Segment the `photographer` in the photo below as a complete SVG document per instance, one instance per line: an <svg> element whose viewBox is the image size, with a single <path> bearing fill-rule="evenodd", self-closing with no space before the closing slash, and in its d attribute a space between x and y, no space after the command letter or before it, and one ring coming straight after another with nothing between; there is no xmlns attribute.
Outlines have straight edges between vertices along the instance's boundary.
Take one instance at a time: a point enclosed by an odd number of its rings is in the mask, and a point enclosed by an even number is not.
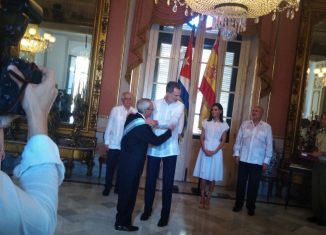
<svg viewBox="0 0 326 235"><path fill-rule="evenodd" d="M57 93L53 71L45 69L40 69L43 73L42 82L39 84L28 84L24 92L24 96L21 102L27 118L28 128L28 141L22 154L22 161L14 170L15 177L17 177L19 186L16 186L8 176L4 173L0 171L0 214L2 215L0 221L0 235L6 235L10 234L17 235L29 234L36 235L45 235L54 234L57 220L58 192L58 187L62 182L64 175L64 167L60 158L58 148L54 142L47 136L47 118L51 107L56 97ZM13 71L21 77L25 78L15 66L10 65L7 69ZM9 76L21 86L21 84L11 75Z"/></svg>

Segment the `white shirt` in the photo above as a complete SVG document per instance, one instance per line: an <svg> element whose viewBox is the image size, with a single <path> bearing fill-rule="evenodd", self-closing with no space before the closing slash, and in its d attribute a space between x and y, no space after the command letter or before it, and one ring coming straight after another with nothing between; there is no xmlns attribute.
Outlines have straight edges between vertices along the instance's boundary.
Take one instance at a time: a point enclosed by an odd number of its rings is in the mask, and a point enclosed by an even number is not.
<svg viewBox="0 0 326 235"><path fill-rule="evenodd" d="M22 161L14 170L14 174L18 179L19 187L15 185L12 181L4 172L0 171L0 235L49 235L54 234L56 226L57 220L58 192L58 186L62 183L64 176L64 165L60 159L58 147L47 135L36 135L31 138L26 145L22 154Z"/></svg>
<svg viewBox="0 0 326 235"><path fill-rule="evenodd" d="M110 149L116 149L121 150L121 145L120 145L123 134L124 125L127 117L130 113L136 113L137 111L134 107L130 107L128 111L123 105L119 105L121 106L116 106L112 109L110 114L109 117L104 137L105 143Z"/></svg>
<svg viewBox="0 0 326 235"><path fill-rule="evenodd" d="M153 119L158 121L158 126L154 129L154 133L158 136L164 133L168 127L173 124L177 127L172 131L172 136L168 140L162 144L158 146L154 146L150 145L149 146L147 154L151 156L158 157L165 157L175 155L179 155L180 151L178 141L178 135L180 134L183 127L184 119L184 105L179 101L168 104L164 98L159 100L154 101L154 106Z"/></svg>
<svg viewBox="0 0 326 235"><path fill-rule="evenodd" d="M243 122L239 130L237 137L236 142L233 148L233 156L240 156L240 161L248 163L261 165L264 163L268 165L270 161L273 154L273 142L271 126L265 122L261 121L255 126L252 120L248 120Z"/></svg>

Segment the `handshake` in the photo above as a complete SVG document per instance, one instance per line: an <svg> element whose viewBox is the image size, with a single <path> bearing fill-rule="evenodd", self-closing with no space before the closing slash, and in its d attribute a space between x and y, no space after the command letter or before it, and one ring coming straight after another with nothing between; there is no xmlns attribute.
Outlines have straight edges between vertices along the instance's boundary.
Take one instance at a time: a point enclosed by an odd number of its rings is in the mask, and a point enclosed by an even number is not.
<svg viewBox="0 0 326 235"><path fill-rule="evenodd" d="M153 128L158 127L156 128L165 129L170 129L171 131L175 129L176 125L174 124L168 125L164 125L160 126L159 127L158 122L157 120L153 120L149 118L147 119L146 120L146 124L150 125Z"/></svg>

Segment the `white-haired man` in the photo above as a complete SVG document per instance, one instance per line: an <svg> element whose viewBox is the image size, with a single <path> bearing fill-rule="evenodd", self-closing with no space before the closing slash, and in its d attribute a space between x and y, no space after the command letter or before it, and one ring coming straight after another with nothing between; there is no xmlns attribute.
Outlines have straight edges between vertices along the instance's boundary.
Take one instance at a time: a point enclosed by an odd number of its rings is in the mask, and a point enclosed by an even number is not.
<svg viewBox="0 0 326 235"><path fill-rule="evenodd" d="M137 101L137 107L138 113L129 115L127 118L124 128L124 132L121 144L121 155L120 164L118 172L118 197L117 212L115 226L115 230L126 231L137 231L138 227L132 225L132 213L135 205L139 182L143 170L148 144L154 145L156 146L161 144L171 137L171 131L176 126L172 125L168 126L168 130L158 136L154 134L150 125L146 121L151 115L154 108L151 100L144 98Z"/></svg>
<svg viewBox="0 0 326 235"><path fill-rule="evenodd" d="M132 100L132 94L129 92L123 92L121 97L122 105L116 106L111 110L108 121L104 137L105 144L107 147L106 175L105 186L103 193L102 191L103 196L108 196L112 187L112 182L118 163L119 165L119 160L121 151L121 147L120 145L123 134L123 129L127 116L131 113L135 113L138 111L131 106Z"/></svg>

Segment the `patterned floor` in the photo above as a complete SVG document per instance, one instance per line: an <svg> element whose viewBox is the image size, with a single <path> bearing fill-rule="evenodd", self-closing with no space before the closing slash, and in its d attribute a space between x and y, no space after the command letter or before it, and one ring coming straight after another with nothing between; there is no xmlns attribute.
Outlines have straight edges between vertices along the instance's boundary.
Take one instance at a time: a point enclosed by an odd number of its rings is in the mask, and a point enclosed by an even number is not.
<svg viewBox="0 0 326 235"><path fill-rule="evenodd" d="M182 235L237 234L241 235L252 234L294 234L298 235L319 234L326 234L326 227L321 227L317 225L306 222L305 218L311 214L308 209L290 206L285 210L283 205L263 202L257 203L256 215L252 217L248 216L246 209L236 213L231 211L234 201L232 198L228 199L222 199L215 194L215 198L212 199L210 210L198 209L198 197L193 195L182 193L177 193L173 194L173 202L171 215L169 225L162 228L157 227L160 213L161 191L157 193L153 214L148 221L140 221L140 214L142 213L144 189L140 189L138 195L136 206L134 212L134 225L139 226L140 230L132 234L140 234L144 235L149 234L157 235L161 234ZM114 231L114 226L116 210L117 195L112 193L107 197L103 197L101 194L103 186L99 185L82 183L65 182L60 189L60 198L58 214L58 225L55 235L86 235L90 234L95 235L122 234L127 232Z"/></svg>
<svg viewBox="0 0 326 235"><path fill-rule="evenodd" d="M175 182L179 189L179 193L173 193L173 202L169 225L162 228L156 226L160 216L161 200L161 193L159 189L156 196L153 214L148 221L140 221L143 205L143 179L138 193L137 201L133 216L134 220L134 225L139 226L139 231L130 233L146 235L148 234L159 235L167 234L172 235L207 235L212 234L217 235L230 234L249 235L278 234L282 235L287 234L303 235L326 234L326 227L321 227L317 225L306 222L306 217L310 216L310 210L305 206L295 206L294 201L286 210L284 207L284 199L273 197L268 204L266 198L266 187L261 185L256 211L256 215L252 217L247 215L247 211L243 210L238 213L232 212L231 209L234 203L234 190L217 187L214 193L214 197L211 202L211 206L209 210L199 209L198 204L199 198L191 193L191 188L197 184ZM58 224L55 235L100 235L131 234L127 232L122 232L114 230L114 226L116 210L117 195L112 193L107 197L103 197L101 193L103 189L105 171L99 179L95 168L94 177L84 177L84 169L76 168L72 178L63 183L60 189L60 194L58 216ZM160 189L160 182L157 188Z"/></svg>
<svg viewBox="0 0 326 235"><path fill-rule="evenodd" d="M235 190L216 186L209 211L198 207L199 198L191 193L192 188L196 188L197 184L178 182L174 182L180 191L173 194L173 202L169 225L162 228L156 226L160 216L161 200L161 182L159 181L153 213L148 221L140 221L140 217L143 207L144 182L142 178L133 217L133 224L140 227L139 231L130 234L154 235L206 235L215 234L222 235L226 234L253 235L291 234L298 235L317 235L326 234L326 228L306 222L306 217L311 216L308 204L304 201L290 201L290 206L284 209L284 197L272 197L268 203L266 197L267 185L262 184L259 191L256 215L252 217L247 215L247 211L243 210L237 213L231 211L234 202ZM95 165L92 177L86 177L86 166L76 162L72 177L66 180L60 188L59 196L58 223L55 235L101 235L128 234L128 232L122 232L114 230L117 198L116 194L112 193L107 197L102 197L105 171L104 166L102 176L98 178L98 164Z"/></svg>

